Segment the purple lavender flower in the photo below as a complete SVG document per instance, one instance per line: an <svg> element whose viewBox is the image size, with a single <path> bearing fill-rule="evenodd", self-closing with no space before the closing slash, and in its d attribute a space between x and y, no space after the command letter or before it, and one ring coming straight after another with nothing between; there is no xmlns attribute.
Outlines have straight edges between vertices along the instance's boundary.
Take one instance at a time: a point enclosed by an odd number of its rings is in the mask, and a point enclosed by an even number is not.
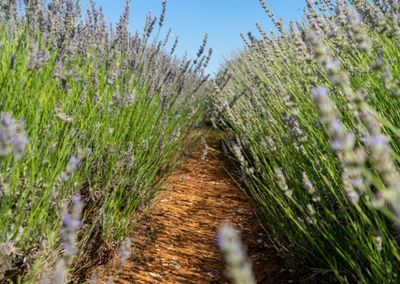
<svg viewBox="0 0 400 284"><path fill-rule="evenodd" d="M18 122L13 119L9 114L3 113L0 118L0 156L6 156L13 153L16 158L21 158L25 152L29 141L26 135L25 130L24 124L22 121Z"/></svg>
<svg viewBox="0 0 400 284"><path fill-rule="evenodd" d="M329 90L324 86L320 86L318 87L313 89L311 93L312 93L312 97L316 100L319 100L330 97L329 96Z"/></svg>
<svg viewBox="0 0 400 284"><path fill-rule="evenodd" d="M131 254L130 249L132 244L130 238L126 238L122 243L119 250L119 258L120 256L119 263L119 267L122 267L131 256Z"/></svg>
<svg viewBox="0 0 400 284"><path fill-rule="evenodd" d="M73 197L72 205L70 213L65 212L62 217L62 230L61 237L64 248L64 260L67 265L69 264L73 256L77 255L78 249L76 245L77 243L77 236L76 232L82 225L81 216L84 204L80 196Z"/></svg>
<svg viewBox="0 0 400 284"><path fill-rule="evenodd" d="M373 136L368 136L364 138L364 141L366 144L368 146L375 149L383 149L387 147L389 140L385 135L375 135Z"/></svg>
<svg viewBox="0 0 400 284"><path fill-rule="evenodd" d="M71 156L69 160L65 170L61 175L62 180L67 181L72 175L79 167L81 163L81 160L76 156Z"/></svg>
<svg viewBox="0 0 400 284"><path fill-rule="evenodd" d="M331 71L335 72L339 71L340 67L340 61L338 60L330 60L326 62L326 66L325 66L327 70L333 72Z"/></svg>
<svg viewBox="0 0 400 284"><path fill-rule="evenodd" d="M365 188L362 175L362 168L364 165L364 160L358 157L364 153L355 148L356 139L353 133L348 131L340 120L339 113L336 111L334 102L329 95L329 91L325 86L321 86L312 90L312 95L317 104L321 114L321 121L324 125L326 130L332 141L331 144L332 149L336 152L341 164L343 172L342 175L342 179L343 185L348 197L351 202L357 202L359 198L359 194L355 189L362 190Z"/></svg>
<svg viewBox="0 0 400 284"><path fill-rule="evenodd" d="M335 138L331 144L332 148L335 150L340 150L351 149L354 147L355 143L355 138L354 134L350 133L347 133L340 136L339 135L336 139Z"/></svg>
<svg viewBox="0 0 400 284"><path fill-rule="evenodd" d="M247 256L244 248L240 240L239 233L232 225L226 224L219 228L218 233L218 243L220 248L224 254L226 262L228 266L228 271L229 275L235 283L252 284L256 283L252 270L251 264Z"/></svg>

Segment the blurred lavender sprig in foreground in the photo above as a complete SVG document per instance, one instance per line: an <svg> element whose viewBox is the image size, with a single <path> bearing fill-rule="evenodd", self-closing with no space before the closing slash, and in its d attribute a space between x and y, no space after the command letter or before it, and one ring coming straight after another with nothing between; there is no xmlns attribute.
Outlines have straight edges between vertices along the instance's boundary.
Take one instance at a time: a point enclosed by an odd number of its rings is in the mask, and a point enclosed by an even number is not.
<svg viewBox="0 0 400 284"><path fill-rule="evenodd" d="M81 228L82 224L82 213L84 206L81 196L77 196L73 198L70 212L69 214L65 208L62 218L62 224L61 239L63 247L63 254L62 258L58 263L55 269L52 282L50 283L57 284L61 284L68 283L68 269L72 262L74 256L76 256L79 250L77 245L78 241L77 232Z"/></svg>
<svg viewBox="0 0 400 284"><path fill-rule="evenodd" d="M235 284L255 284L256 282L253 274L252 267L250 261L247 256L245 249L240 239L239 233L232 225L228 224L223 224L218 230L218 244L220 248L224 255L227 266L227 271L228 275Z"/></svg>

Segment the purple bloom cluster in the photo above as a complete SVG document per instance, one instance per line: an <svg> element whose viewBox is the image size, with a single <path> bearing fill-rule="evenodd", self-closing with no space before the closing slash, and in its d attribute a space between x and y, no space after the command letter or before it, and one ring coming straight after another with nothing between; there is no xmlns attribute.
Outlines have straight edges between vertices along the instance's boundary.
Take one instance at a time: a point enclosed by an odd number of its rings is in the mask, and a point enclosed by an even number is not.
<svg viewBox="0 0 400 284"><path fill-rule="evenodd" d="M67 213L65 212L62 217L62 230L61 237L64 248L64 260L66 264L69 264L73 256L77 254L78 250L77 246L77 236L76 232L82 225L81 215L84 205L81 196L75 196L72 201L71 212Z"/></svg>
<svg viewBox="0 0 400 284"><path fill-rule="evenodd" d="M29 141L25 132L25 127L22 121L18 122L12 118L9 114L3 113L0 118L0 156L6 156L12 153L16 158L21 158L24 154L27 147Z"/></svg>
<svg viewBox="0 0 400 284"><path fill-rule="evenodd" d="M61 174L61 179L65 181L69 180L72 175L79 167L81 163L81 160L76 156L71 156L68 162L65 170Z"/></svg>

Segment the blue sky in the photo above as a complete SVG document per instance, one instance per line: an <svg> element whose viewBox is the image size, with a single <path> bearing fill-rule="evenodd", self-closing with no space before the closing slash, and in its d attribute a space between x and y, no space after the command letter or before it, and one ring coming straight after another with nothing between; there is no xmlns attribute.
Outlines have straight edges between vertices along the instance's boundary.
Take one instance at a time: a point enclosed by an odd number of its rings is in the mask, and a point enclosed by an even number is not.
<svg viewBox="0 0 400 284"><path fill-rule="evenodd" d="M216 73L223 62L224 58L228 58L232 53L241 49L243 45L242 41L240 37L240 32L246 33L250 30L257 35L255 23L260 22L267 31L274 28L261 7L258 0L168 0L167 13L165 22L164 33L171 27L174 35L178 35L180 39L179 47L177 51L180 56L187 50L190 55L195 55L204 35L207 31L209 34L209 44L214 50L213 58L209 68L209 73ZM132 31L138 29L142 30L145 21L146 15L150 11L156 15L160 15L162 0L132 0L131 15L131 22L130 27ZM267 1L277 17L282 17L285 19L301 19L305 0L270 0ZM96 2L103 7L106 16L108 20L114 23L117 21L124 7L125 0L97 0ZM82 0L82 4L83 8L87 7L88 0Z"/></svg>

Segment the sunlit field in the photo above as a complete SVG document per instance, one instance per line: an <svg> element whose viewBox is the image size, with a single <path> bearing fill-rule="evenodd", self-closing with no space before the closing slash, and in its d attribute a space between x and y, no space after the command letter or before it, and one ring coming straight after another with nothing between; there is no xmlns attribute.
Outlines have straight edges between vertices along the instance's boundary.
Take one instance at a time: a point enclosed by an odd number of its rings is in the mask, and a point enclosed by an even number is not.
<svg viewBox="0 0 400 284"><path fill-rule="evenodd" d="M171 226L191 231L193 222L201 222L202 235L193 228L193 232L221 249L220 261L226 263L216 283L224 277L238 284L265 283L253 268L251 238L242 244L238 231L255 228L254 222L262 229L252 240L266 246L281 260L282 266L295 268L294 283L398 283L400 279L400 111L400 4L398 0L371 1L365 0L329 0L307 1L303 21L289 21L276 17L265 1L259 3L275 27L269 31L257 22L258 34L242 33L243 50L225 62L214 77L207 70L213 52L205 35L193 58L177 54L178 39L171 30L164 31L167 1L160 1L161 15L147 17L143 30L133 31L129 28L131 4L129 0L116 26L111 29L102 9L92 0L87 11L82 11L80 1L60 0L0 1L0 283L141 283L137 278L123 276L124 282L117 282L119 276L149 259L138 259L136 239L132 237L144 213L152 215L151 204L167 201L155 198L166 186L177 187L179 182L192 182L189 187L195 187L208 178L210 191L233 177L232 185L224 187L239 193L244 208L257 214L246 216L253 222L240 221L221 204L231 202L229 190L220 195L202 195L200 199L212 198L214 208L222 208L218 214L205 205L195 209L205 212L204 216L222 215L216 229L190 211L191 221L175 223ZM184 280L164 280L161 272L151 271L152 283L184 283ZM110 268L112 276L102 277L97 268L108 263ZM188 191L189 199L174 206L188 206L197 199ZM269 266L268 258L264 257L257 265ZM212 169L224 168L211 178ZM155 236L149 248L159 245ZM220 221L231 218L235 226ZM198 172L198 181L187 173ZM193 239L189 246L202 246ZM192 283L210 283L198 279ZM190 166L182 166L189 158ZM182 263L173 266L179 271ZM219 178L227 170L227 177Z"/></svg>

